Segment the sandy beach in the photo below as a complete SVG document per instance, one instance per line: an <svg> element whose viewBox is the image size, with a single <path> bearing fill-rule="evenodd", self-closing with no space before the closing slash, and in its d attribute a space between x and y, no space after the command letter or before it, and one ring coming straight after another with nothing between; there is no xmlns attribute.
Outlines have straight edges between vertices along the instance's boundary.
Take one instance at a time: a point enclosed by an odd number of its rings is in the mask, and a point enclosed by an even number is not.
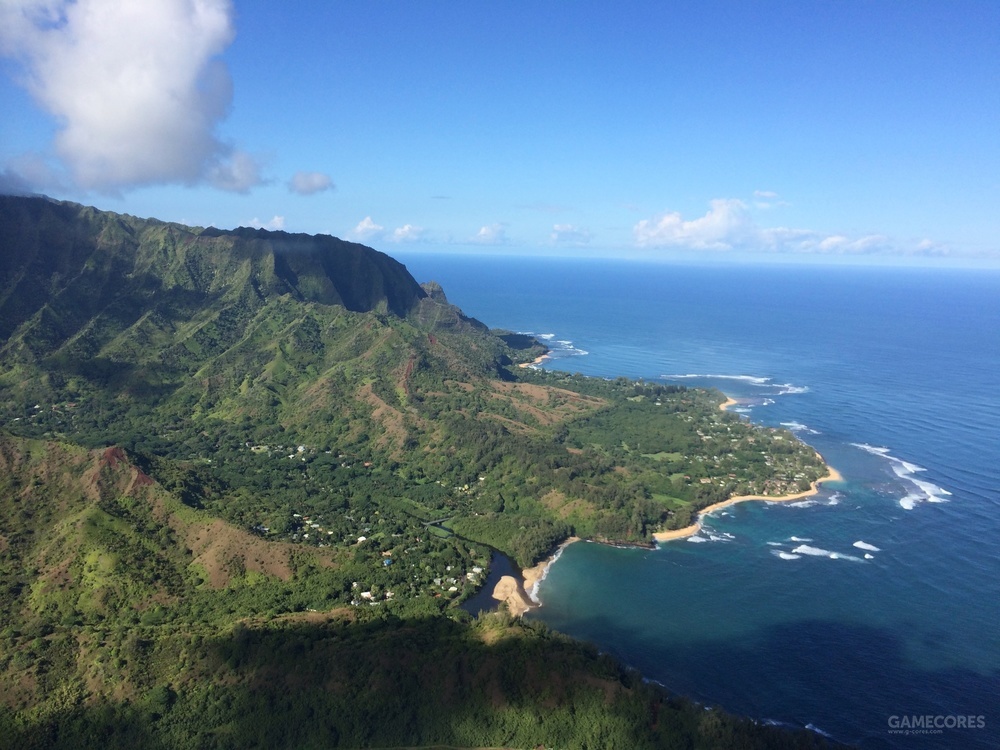
<svg viewBox="0 0 1000 750"><path fill-rule="evenodd" d="M518 366L522 368L532 367L540 365L550 358L550 354L546 353L536 358L531 362L520 363Z"/></svg>
<svg viewBox="0 0 1000 750"><path fill-rule="evenodd" d="M681 529L671 530L653 533L653 537L658 542L664 542L694 535L700 530L703 517L717 510L742 502L754 500L772 502L795 501L818 494L821 483L833 481L842 481L842 475L833 467L827 466L828 474L811 483L810 490L778 496L754 495L746 495L734 496L724 501L710 505L698 512L697 519L695 523ZM726 401L719 405L720 410L725 410L739 402L728 396Z"/></svg>
<svg viewBox="0 0 1000 750"><path fill-rule="evenodd" d="M719 410L723 411L727 410L731 406L738 404L737 400L727 396L727 400L719 405Z"/></svg>
<svg viewBox="0 0 1000 750"><path fill-rule="evenodd" d="M555 553L536 565L522 571L522 582L511 576L503 576L497 584L492 594L493 598L506 603L508 609L513 616L518 617L538 605L532 601L529 594L544 576L548 567L568 544L580 541L580 537L570 537L559 546ZM694 535L700 530L702 518L715 511L742 502L753 501L779 502L800 500L819 493L821 483L842 480L842 476L835 468L827 466L828 474L811 483L809 490L778 496L754 495L745 495L735 496L721 502L713 504L699 511L696 523L681 529L657 532L652 535L657 542L665 542Z"/></svg>
<svg viewBox="0 0 1000 750"><path fill-rule="evenodd" d="M537 605L529 599L529 593L543 577L548 567L567 545L580 541L580 537L570 537L563 542L553 554L533 567L523 570L521 583L511 576L503 576L495 587L492 595L494 599L506 602L508 608L512 615L519 616Z"/></svg>
<svg viewBox="0 0 1000 750"><path fill-rule="evenodd" d="M519 617L532 608L533 604L528 598L518 580L512 576L503 576L495 587L491 597L505 603L511 615Z"/></svg>
<svg viewBox="0 0 1000 750"><path fill-rule="evenodd" d="M734 496L724 501L710 505L698 512L696 523L681 529L657 532L652 535L657 542L663 542L687 537L695 534L701 529L701 521L703 517L715 511L741 502L750 501L782 502L800 500L818 494L821 483L833 481L842 481L842 476L835 468L827 466L828 474L811 483L810 490L778 496L756 495L746 495Z"/></svg>
<svg viewBox="0 0 1000 750"><path fill-rule="evenodd" d="M580 541L580 537L570 537L550 556L538 564L522 571L522 582L511 576L503 576L494 589L492 594L493 598L506 603L511 614L518 617L538 605L530 599L530 593L544 576L548 567L568 544ZM818 494L821 483L842 480L841 474L833 467L827 466L828 474L811 483L809 490L778 496L754 495L733 496L724 501L710 505L698 512L696 523L684 528L653 533L653 537L658 543L688 537L696 534L700 530L703 517L717 510L742 502L753 500L771 502L779 502L800 500ZM726 401L719 405L720 410L725 410L739 402L728 396ZM536 364L546 359L548 355L543 355L530 364ZM530 366L526 362L522 367Z"/></svg>

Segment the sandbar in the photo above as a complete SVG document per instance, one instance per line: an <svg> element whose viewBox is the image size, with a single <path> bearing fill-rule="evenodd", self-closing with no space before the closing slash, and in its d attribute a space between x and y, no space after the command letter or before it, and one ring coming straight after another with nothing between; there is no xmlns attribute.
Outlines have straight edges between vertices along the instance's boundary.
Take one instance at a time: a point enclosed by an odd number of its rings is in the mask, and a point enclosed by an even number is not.
<svg viewBox="0 0 1000 750"><path fill-rule="evenodd" d="M828 474L812 482L809 490L777 496L759 495L744 495L734 496L724 501L710 505L698 512L696 523L681 529L656 532L652 535L657 542L664 542L694 535L700 530L703 517L717 510L742 502L756 500L756 501L779 502L800 500L818 494L822 483L833 481L842 481L843 477L835 468L827 466Z"/></svg>
<svg viewBox="0 0 1000 750"><path fill-rule="evenodd" d="M492 593L493 598L505 603L511 615L519 617L532 608L533 604L528 598L518 580L512 576L502 576L495 587Z"/></svg>
<svg viewBox="0 0 1000 750"><path fill-rule="evenodd" d="M562 542L554 553L536 565L522 571L522 581L518 582L513 576L502 576L492 594L493 598L506 603L511 614L518 617L528 610L538 606L531 598L531 593L544 576L548 568L567 545L580 541L580 537L570 537Z"/></svg>

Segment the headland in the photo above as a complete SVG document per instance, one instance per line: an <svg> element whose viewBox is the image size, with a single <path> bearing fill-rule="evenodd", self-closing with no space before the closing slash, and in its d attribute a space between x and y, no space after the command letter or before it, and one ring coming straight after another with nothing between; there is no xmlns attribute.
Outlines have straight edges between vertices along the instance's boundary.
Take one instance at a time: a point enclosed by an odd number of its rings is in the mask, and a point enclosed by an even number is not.
<svg viewBox="0 0 1000 750"><path fill-rule="evenodd" d="M812 482L809 490L777 496L757 495L739 495L711 505L699 511L696 522L684 528L657 532L652 535L657 542L664 542L688 537L697 533L701 528L702 519L707 515L721 509L741 502L752 501L780 502L800 500L817 494L820 490L820 485L826 482L837 481L842 481L842 476L836 469L828 466L828 474Z"/></svg>

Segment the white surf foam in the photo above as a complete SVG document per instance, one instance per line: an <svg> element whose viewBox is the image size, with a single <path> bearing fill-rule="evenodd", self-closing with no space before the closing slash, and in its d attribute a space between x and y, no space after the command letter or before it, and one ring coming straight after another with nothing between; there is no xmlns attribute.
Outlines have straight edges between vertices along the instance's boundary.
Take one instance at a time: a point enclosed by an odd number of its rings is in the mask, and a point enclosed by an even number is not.
<svg viewBox="0 0 1000 750"><path fill-rule="evenodd" d="M685 538L687 542L696 543L705 543L710 540L697 534Z"/></svg>
<svg viewBox="0 0 1000 750"><path fill-rule="evenodd" d="M824 737L833 739L831 735L813 724L809 723L805 725L805 728L811 731Z"/></svg>
<svg viewBox="0 0 1000 750"><path fill-rule="evenodd" d="M750 383L757 386L767 386L772 378L747 375L702 374L694 373L688 374L682 374L664 375L663 377L667 379L717 379L742 381Z"/></svg>
<svg viewBox="0 0 1000 750"><path fill-rule="evenodd" d="M877 552L881 551L881 549L869 543L860 540L854 542L853 545L856 548L869 551L870 552Z"/></svg>
<svg viewBox="0 0 1000 750"><path fill-rule="evenodd" d="M534 337L547 343L550 349L549 356L553 357L582 356L590 353L587 351L576 347L572 341L564 339L556 339L556 334L552 333L537 333L529 331L522 331L521 334Z"/></svg>
<svg viewBox="0 0 1000 750"><path fill-rule="evenodd" d="M536 605L542 605L538 595L539 589L542 583L547 577L549 572L554 564L558 561L567 545L561 545L557 550L543 570L542 574L533 584L530 589L526 590L529 599Z"/></svg>
<svg viewBox="0 0 1000 750"><path fill-rule="evenodd" d="M834 560L841 559L860 562L861 559L853 556L835 552L820 548L802 544L792 550L792 553L796 554L820 557L826 557Z"/></svg>
<svg viewBox="0 0 1000 750"><path fill-rule="evenodd" d="M735 535L725 532L716 533L710 529L703 529L703 532L707 533L708 540L713 542L722 541L722 542L731 541L736 539Z"/></svg>
<svg viewBox="0 0 1000 750"><path fill-rule="evenodd" d="M793 552L804 555L829 557L835 554L831 551L803 544L802 544L794 548Z"/></svg>
<svg viewBox="0 0 1000 750"><path fill-rule="evenodd" d="M773 386L779 389L777 395L800 394L809 392L808 386L797 386L790 384L780 384Z"/></svg>
<svg viewBox="0 0 1000 750"><path fill-rule="evenodd" d="M781 422L780 424L793 432L801 432L812 435L822 434L820 432L807 426L807 425L794 421L789 422Z"/></svg>
<svg viewBox="0 0 1000 750"><path fill-rule="evenodd" d="M662 375L663 379L672 380L697 379L712 380L726 380L744 382L754 387L775 389L773 395L801 394L809 391L808 386L800 386L789 383L774 383L771 377L741 374L737 375L710 373L685 373L679 374Z"/></svg>
<svg viewBox="0 0 1000 750"><path fill-rule="evenodd" d="M810 507L818 504L818 501L811 499L786 503L782 503L788 507L803 508Z"/></svg>
<svg viewBox="0 0 1000 750"><path fill-rule="evenodd" d="M789 541L797 542L802 543L807 542L811 542L814 540L810 538L802 538L794 536L789 537Z"/></svg>
<svg viewBox="0 0 1000 750"><path fill-rule="evenodd" d="M868 560L874 559L874 556L869 553L865 553L864 557L867 561Z"/></svg>
<svg viewBox="0 0 1000 750"><path fill-rule="evenodd" d="M927 470L923 467L891 455L889 448L861 443L852 443L853 446L889 461L893 473L902 480L913 486L918 491L909 493L899 500L899 505L906 510L913 510L918 502L948 502L951 492L931 482L915 477L919 473Z"/></svg>
<svg viewBox="0 0 1000 750"><path fill-rule="evenodd" d="M772 554L784 560L791 560L800 559L801 555L779 550L772 550Z"/></svg>

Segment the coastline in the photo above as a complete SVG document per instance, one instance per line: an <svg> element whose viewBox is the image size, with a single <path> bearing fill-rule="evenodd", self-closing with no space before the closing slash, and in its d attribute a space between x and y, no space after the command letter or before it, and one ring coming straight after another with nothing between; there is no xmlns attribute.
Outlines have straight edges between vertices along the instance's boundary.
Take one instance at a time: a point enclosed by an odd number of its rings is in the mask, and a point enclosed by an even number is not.
<svg viewBox="0 0 1000 750"><path fill-rule="evenodd" d="M522 362L517 366L521 368L526 368L539 366L549 359L551 357L550 353L546 353L537 357L531 362Z"/></svg>
<svg viewBox="0 0 1000 750"><path fill-rule="evenodd" d="M810 490L778 496L756 495L746 495L734 496L723 501L710 505L699 511L695 523L681 529L655 532L652 537L658 542L664 542L688 537L697 533L701 528L703 517L715 511L741 502L752 501L778 502L795 501L810 497L819 493L821 484L833 481L843 481L843 476L834 468L827 465L828 473L810 484Z"/></svg>
<svg viewBox="0 0 1000 750"><path fill-rule="evenodd" d="M582 539L574 536L561 543L554 553L533 567L522 570L520 581L512 576L503 576L497 584L492 594L493 598L505 603L512 616L520 617L526 612L542 605L536 598L537 587L544 578L549 568L559 557L566 546ZM809 490L777 496L757 495L738 495L705 507L698 512L695 523L681 529L654 532L652 536L657 544L695 535L701 530L703 517L716 511L741 502L753 501L780 502L796 501L818 494L823 483L844 480L838 469L826 464L827 474L810 483ZM740 402L728 395L725 401L718 406L721 412ZM546 353L531 363L521 363L521 368L541 363L549 357Z"/></svg>
<svg viewBox="0 0 1000 750"><path fill-rule="evenodd" d="M812 482L809 490L778 496L754 495L743 495L730 497L726 500L707 506L699 511L694 523L681 529L663 531L654 533L653 538L659 543L688 537L700 532L703 517L717 510L742 502L754 500L769 502L780 502L801 500L819 493L821 484L832 481L843 481L842 475L833 467L826 465L827 474ZM726 401L719 405L719 410L726 411L730 406L738 404L737 400L727 395Z"/></svg>
<svg viewBox="0 0 1000 750"><path fill-rule="evenodd" d="M512 616L520 617L526 612L542 605L536 598L537 587L545 577L549 567L558 559L565 547L582 539L574 536L561 543L554 553L533 567L522 570L522 578L519 582L514 576L503 576L493 590L493 598L505 603ZM828 473L810 484L810 488L805 491L778 496L754 495L745 495L735 496L711 505L699 511L695 523L685 528L654 533L653 538L658 543L689 537L700 531L703 517L718 510L742 502L752 501L781 502L801 500L819 493L821 484L833 481L842 481L843 477L835 468L827 465ZM726 402L720 408L732 405Z"/></svg>
<svg viewBox="0 0 1000 750"><path fill-rule="evenodd" d="M537 586L544 578L550 565L559 557L564 549L570 544L581 541L580 537L572 536L562 542L554 553L533 567L522 570L521 581L512 576L503 576L497 584L492 594L493 598L505 603L511 615L519 617L529 610L541 606L535 598L535 591Z"/></svg>

